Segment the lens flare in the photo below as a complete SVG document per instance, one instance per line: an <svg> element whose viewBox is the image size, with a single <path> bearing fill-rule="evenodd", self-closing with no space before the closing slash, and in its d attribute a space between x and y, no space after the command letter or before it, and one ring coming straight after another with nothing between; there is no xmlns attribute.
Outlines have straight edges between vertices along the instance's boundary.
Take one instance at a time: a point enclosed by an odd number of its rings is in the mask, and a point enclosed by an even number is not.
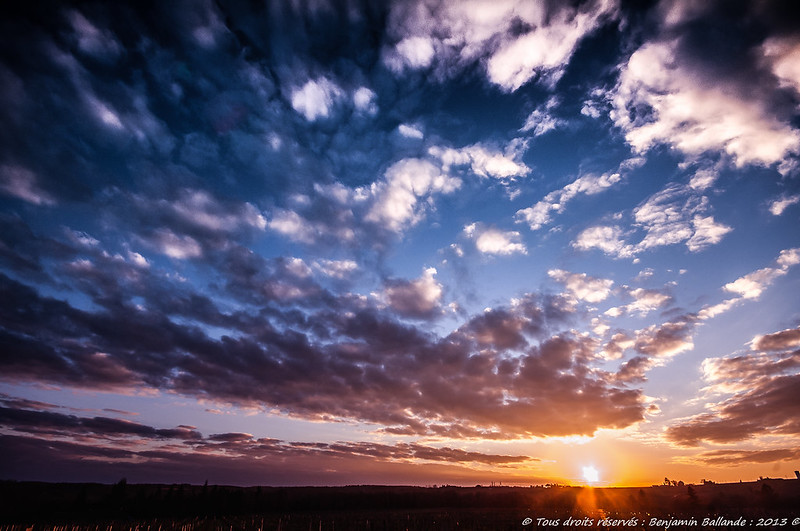
<svg viewBox="0 0 800 531"><path fill-rule="evenodd" d="M584 479L589 483L597 483L599 480L599 473L597 469L593 466L586 466L582 468L582 470Z"/></svg>

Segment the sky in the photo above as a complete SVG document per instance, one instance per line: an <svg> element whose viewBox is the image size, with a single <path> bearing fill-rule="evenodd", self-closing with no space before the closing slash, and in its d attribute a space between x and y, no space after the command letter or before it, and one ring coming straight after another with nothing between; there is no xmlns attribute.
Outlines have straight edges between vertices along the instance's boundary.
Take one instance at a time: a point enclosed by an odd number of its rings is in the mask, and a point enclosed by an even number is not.
<svg viewBox="0 0 800 531"><path fill-rule="evenodd" d="M194 0L170 2L30 2L0 7L0 457L0 479L253 485L442 484L586 484L596 470L599 485L651 485L668 478L692 483L792 476L800 461L800 20L787 1L580 1L464 0L239 2Z"/></svg>

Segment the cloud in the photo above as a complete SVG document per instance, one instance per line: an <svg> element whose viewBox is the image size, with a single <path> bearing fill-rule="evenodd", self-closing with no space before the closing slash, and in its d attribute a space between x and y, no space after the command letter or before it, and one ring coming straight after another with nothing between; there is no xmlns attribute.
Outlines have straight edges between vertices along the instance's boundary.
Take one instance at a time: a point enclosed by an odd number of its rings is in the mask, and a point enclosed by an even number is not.
<svg viewBox="0 0 800 531"><path fill-rule="evenodd" d="M31 171L23 167L4 165L0 167L0 190L11 196L24 200L35 205L54 205L56 202L55 198L39 186L36 175Z"/></svg>
<svg viewBox="0 0 800 531"><path fill-rule="evenodd" d="M158 229L146 241L152 245L159 251L172 258L181 259L197 258L203 255L203 251L199 242L190 236L186 235L179 235L168 229Z"/></svg>
<svg viewBox="0 0 800 531"><path fill-rule="evenodd" d="M478 251L484 254L503 255L509 255L517 253L523 254L527 254L527 249L524 243L521 242L521 236L519 232L513 231L502 231L498 229L490 227L486 227L481 224L474 223L464 227L463 231L466 236L474 241Z"/></svg>
<svg viewBox="0 0 800 531"><path fill-rule="evenodd" d="M403 484L465 481L470 484L486 481L486 465L528 466L538 460L525 456L492 454L414 444L391 446L365 442L324 444L280 441L263 438L235 444L226 443L194 444L194 452L162 446L155 449L125 448L92 444L76 439L68 441L50 440L43 444L41 439L28 436L2 435L0 443L6 451L0 458L5 471L22 480L73 481L77 479L112 484L122 476L135 483L168 483L178 481L190 484L202 484L205 480L219 485L244 485L263 484L266 477L274 485L372 485L381 483L381 478L394 477Z"/></svg>
<svg viewBox="0 0 800 531"><path fill-rule="evenodd" d="M410 281L395 279L387 281L383 295L389 306L401 316L416 318L429 318L441 314L441 302L443 291L442 285L436 281L435 276L437 272L435 268L426 268L420 278Z"/></svg>
<svg viewBox="0 0 800 531"><path fill-rule="evenodd" d="M360 87L354 91L352 98L355 109L363 113L373 116L377 113L379 109L376 102L377 96L374 91L366 87Z"/></svg>
<svg viewBox="0 0 800 531"><path fill-rule="evenodd" d="M11 408L0 408L0 424L13 430L43 435L61 435L84 436L89 435L112 439L122 437L134 437L148 439L161 439L196 440L202 437L196 430L185 427L160 429L127 420L105 417L81 417L53 412Z"/></svg>
<svg viewBox="0 0 800 531"><path fill-rule="evenodd" d="M690 252L699 252L720 242L724 236L733 230L730 226L717 222L713 216L706 215L710 209L709 199L702 193L710 188L717 177L708 170L699 170L690 180L688 184L672 183L650 197L632 210L633 227L646 233L637 244L627 243L624 238L635 231L624 232L617 226L598 226L585 229L573 243L574 248L583 249L597 248L616 258L628 258L654 248L684 243ZM549 221L549 211L560 209L563 202L556 196L551 199L551 203L541 202L532 208L516 213L527 219L533 228Z"/></svg>
<svg viewBox="0 0 800 531"><path fill-rule="evenodd" d="M676 355L694 348L693 337L697 322L697 317L691 314L686 314L665 323L653 325L636 331L631 335L621 333L615 334L603 349L605 356L611 359L619 358L625 350L632 349L636 354L621 365L614 377L620 382L640 382L646 380L646 373L655 367L665 365L670 359Z"/></svg>
<svg viewBox="0 0 800 531"><path fill-rule="evenodd" d="M322 220L310 220L294 211L285 209L274 209L271 219L267 222L267 226L272 230L286 236L292 240L312 244L332 237L338 240L346 242L352 241L355 236L354 230L348 226L338 226L329 224Z"/></svg>
<svg viewBox="0 0 800 531"><path fill-rule="evenodd" d="M731 231L731 227L716 222L712 216L701 215L709 208L707 199L695 192L699 189L705 189L710 185L705 179L701 187L695 176L688 186L675 183L666 187L646 200L643 204L633 210L634 222L646 231L646 235L636 247L641 250L684 242L691 252L697 252L719 242L725 234Z"/></svg>
<svg viewBox="0 0 800 531"><path fill-rule="evenodd" d="M794 86L792 69L788 67L794 48L784 40L771 40L763 44L725 31L733 21L724 2L711 2L698 9L690 9L688 1L662 3L664 21L659 34L639 47L621 67L618 83L610 94L612 105L611 118L624 133L629 144L639 153L663 143L694 159L708 152L726 154L735 166L782 164L787 157L800 152L800 135L790 124L792 109L785 102L774 76L782 83ZM760 8L749 6L744 20L746 26L775 26L770 7ZM721 37L713 44L708 44L709 34Z"/></svg>
<svg viewBox="0 0 800 531"><path fill-rule="evenodd" d="M521 160L527 145L524 141L511 141L502 152L495 148L479 144L470 145L460 149L446 148L435 146L429 148L428 153L441 161L443 168L447 171L455 167L468 165L471 171L476 175L483 178L489 177L508 182L512 181L518 177L523 177L529 174L531 170Z"/></svg>
<svg viewBox="0 0 800 531"><path fill-rule="evenodd" d="M83 52L95 58L108 62L110 62L118 58L123 52L121 45L113 33L108 29L101 29L96 26L81 13L78 11L71 11L68 15L77 39L78 48Z"/></svg>
<svg viewBox="0 0 800 531"><path fill-rule="evenodd" d="M556 269L548 271L548 276L559 282L563 283L569 292L577 299L592 303L600 302L606 299L610 293L613 281L609 279L601 279L590 277L584 273L570 273L563 270Z"/></svg>
<svg viewBox="0 0 800 531"><path fill-rule="evenodd" d="M358 270L358 264L352 260L338 260L320 259L313 262L313 268L321 272L327 276L337 278L345 278Z"/></svg>
<svg viewBox="0 0 800 531"><path fill-rule="evenodd" d="M794 34L790 36L777 36L768 38L761 46L760 55L776 77L780 80L781 85L792 88L796 93L800 94L800 68L798 68L798 61L800 61L800 38Z"/></svg>
<svg viewBox="0 0 800 531"><path fill-rule="evenodd" d="M514 438L520 436L590 434L600 427L624 427L641 420L643 407L640 392L618 388L590 370L591 342L568 333L548 338L544 331L564 320L564 311L558 301L524 298L496 315L507 315L497 320L480 315L449 336L439 338L401 323L358 298L343 296L335 298L315 288L308 277L298 278L293 263L275 264L272 273L265 274L266 263L239 264L229 261L230 294L259 301L259 314L220 314L213 305L204 307L200 296L181 307L165 300L159 304L160 291L138 291L144 300L138 310L109 301L106 309L94 312L80 311L63 302L42 297L26 286L1 276L0 293L6 302L0 316L2 342L9 347L1 361L4 379L47 382L89 389L131 389L152 388L243 405L277 407L303 418L342 418L382 424L387 432L462 437ZM416 284L401 286L392 302L403 311L418 312L439 299L432 273L428 272ZM209 338L199 327L168 315L206 316L205 321L240 331ZM518 348L519 358L500 357L490 347ZM292 305L302 305L312 318L292 310ZM48 333L29 336L32 326ZM540 344L529 344L532 337L545 337ZM502 339L515 329L517 340ZM275 308L264 300L280 302Z"/></svg>
<svg viewBox="0 0 800 531"><path fill-rule="evenodd" d="M674 300L672 296L659 290L640 288L631 289L626 286L623 291L625 295L634 299L632 303L612 308L603 313L608 316L617 317L624 313L631 314L635 314L639 316L644 316L653 311L669 304Z"/></svg>
<svg viewBox="0 0 800 531"><path fill-rule="evenodd" d="M725 285L724 289L741 297L747 299L753 299L758 298L763 291L767 287L777 278L784 275L788 272L789 266L788 265L778 268L763 268L741 277L736 280Z"/></svg>
<svg viewBox="0 0 800 531"><path fill-rule="evenodd" d="M40 459L40 465L28 470L42 470L43 463L50 463L54 456L31 450L37 447L59 449L59 469L73 460L86 470L94 465L114 468L135 460L137 470L152 474L150 467L164 467L172 474L188 474L202 462L212 466L212 470L204 470L203 474L217 474L226 467L237 467L245 458L250 467L257 466L265 460L282 462L289 459L294 467L307 466L311 469L323 462L348 463L349 467L359 468L359 460L377 466L393 463L420 464L450 463L465 467L465 471L473 467L505 465L509 466L530 464L539 460L523 455L506 455L404 442L389 444L356 441L327 443L287 441L268 438L257 438L250 434L234 432L203 435L193 427L183 425L172 428L160 428L111 417L86 417L28 408L32 403L19 400L7 400L17 407L0 407L0 423L7 432L1 440L8 452L2 458L18 462Z"/></svg>
<svg viewBox="0 0 800 531"><path fill-rule="evenodd" d="M418 127L411 125L403 124L398 125L398 130L401 135L407 138L422 139L424 136L423 132Z"/></svg>
<svg viewBox="0 0 800 531"><path fill-rule="evenodd" d="M641 315L645 315L650 312L663 307L673 301L673 297L660 291L641 288L637 288L628 291L629 295L634 298L634 302L626 306L626 310L630 313L637 313Z"/></svg>
<svg viewBox="0 0 800 531"><path fill-rule="evenodd" d="M800 433L798 391L800 387L800 351L795 349L800 328L757 337L752 341L754 352L726 358L708 358L702 363L703 377L710 384L706 390L709 394L716 393L730 396L710 406L709 411L682 420L669 427L666 432L667 439L681 446L697 446L703 441L715 443L727 443L764 437L765 435L795 437Z"/></svg>
<svg viewBox="0 0 800 531"><path fill-rule="evenodd" d="M776 216L779 216L789 207L800 202L800 195L796 195L792 196L784 196L779 199L774 200L770 205L769 208L770 213Z"/></svg>
<svg viewBox="0 0 800 531"><path fill-rule="evenodd" d="M303 115L307 120L311 122L329 117L335 105L345 97L344 91L337 85L325 77L321 77L315 80L309 80L301 87L293 89L291 95L291 104L294 110Z"/></svg>
<svg viewBox="0 0 800 531"><path fill-rule="evenodd" d="M364 218L394 232L399 232L408 226L416 224L424 216L425 206L420 204L420 199L439 193L450 193L461 187L461 180L446 174L438 167L429 161L421 159L404 159L394 164L386 171L384 180L375 183L366 191L374 198L371 207Z"/></svg>
<svg viewBox="0 0 800 531"><path fill-rule="evenodd" d="M696 458L696 460L711 466L734 466L752 463L773 463L779 461L793 461L800 458L800 450L787 448L776 448L778 449L754 450L714 450L700 453Z"/></svg>
<svg viewBox="0 0 800 531"><path fill-rule="evenodd" d="M527 117L524 124L520 129L521 132L530 132L535 138L542 135L557 128L565 125L566 121L554 117L550 112L555 107L558 105L558 99L552 96L543 104L534 109Z"/></svg>
<svg viewBox="0 0 800 531"><path fill-rule="evenodd" d="M572 246L580 250L589 250L595 248L599 249L605 253L620 258L629 258L635 256L635 248L624 241L624 235L621 229L616 226L594 226L583 230L572 243Z"/></svg>
<svg viewBox="0 0 800 531"><path fill-rule="evenodd" d="M538 79L551 85L560 79L580 41L601 26L617 17L616 1L591 1L577 7L558 4L548 5L506 0L495 2L474 0L469 2L447 1L432 7L422 2L411 2L394 6L390 18L388 33L396 41L384 51L384 62L390 69L399 74L407 68L415 69L432 68L439 78L450 78L473 63L479 63L489 81L507 92L513 92L531 80Z"/></svg>
<svg viewBox="0 0 800 531"><path fill-rule="evenodd" d="M267 222L263 215L250 203L242 203L238 204L233 202L223 203L204 190L190 189L183 189L178 192L178 198L172 201L163 199L152 200L143 196L134 196L133 200L137 207L143 215L162 217L166 222L174 225L183 224L214 233L230 233L245 227L250 227L262 230L266 228Z"/></svg>
<svg viewBox="0 0 800 531"><path fill-rule="evenodd" d="M635 158L627 160L620 164L618 171L605 173L600 175L588 174L578 178L561 189L550 192L540 201L530 207L518 210L515 217L518 223L527 223L532 230L538 230L552 221L552 212L558 213L564 210L566 203L580 195L595 195L604 191L621 182L623 174L643 164L643 159Z"/></svg>
<svg viewBox="0 0 800 531"><path fill-rule="evenodd" d="M563 8L555 12L545 14L546 9L531 9L521 18L534 26L531 31L512 37L501 44L488 60L486 65L488 77L491 81L507 91L514 91L535 77L540 76L544 77L547 83L553 85L562 76L567 63L577 47L580 40L595 30L609 18L615 16L616 2L605 2L590 2L578 9Z"/></svg>
<svg viewBox="0 0 800 531"><path fill-rule="evenodd" d="M404 39L397 43L394 48L385 54L384 61L390 69L399 74L406 68L417 69L425 68L431 65L435 53L433 39L422 36L411 36Z"/></svg>
<svg viewBox="0 0 800 531"><path fill-rule="evenodd" d="M800 347L800 329L786 329L786 330L755 337L752 344L754 350L768 351L783 350Z"/></svg>
<svg viewBox="0 0 800 531"><path fill-rule="evenodd" d="M713 305L704 307L697 315L703 320L712 318L749 299L757 299L764 290L771 285L774 280L786 274L791 267L800 263L800 248L782 250L775 262L778 267L763 268L743 276L723 286L724 291L735 293L735 297Z"/></svg>
<svg viewBox="0 0 800 531"><path fill-rule="evenodd" d="M738 298L705 307L698 312L684 314L665 323L648 326L631 334L618 332L603 347L604 356L614 359L620 358L626 350L632 349L636 354L621 365L615 376L621 382L643 381L647 372L653 368L664 364L671 358L678 354L694 348L693 336L698 324L723 313L747 298L754 298L776 278L786 273L790 266L800 262L800 253L795 249L781 251L776 263L783 264L780 269L764 268L723 287L729 291L732 284L740 290ZM623 311L634 312L644 315L673 301L672 297L659 291L637 288L627 290L627 294L635 298L634 302L625 306L612 308L605 313L617 318ZM709 368L713 365L706 361L703 366Z"/></svg>

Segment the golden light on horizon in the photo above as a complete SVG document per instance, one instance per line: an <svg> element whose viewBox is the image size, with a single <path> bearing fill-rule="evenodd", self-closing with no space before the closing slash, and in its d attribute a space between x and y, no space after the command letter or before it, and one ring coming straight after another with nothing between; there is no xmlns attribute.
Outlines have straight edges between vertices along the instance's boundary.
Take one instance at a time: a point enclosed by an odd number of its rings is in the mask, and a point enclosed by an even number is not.
<svg viewBox="0 0 800 531"><path fill-rule="evenodd" d="M599 471L595 467L590 465L591 466L585 466L582 468L583 478L589 483L597 483L599 480Z"/></svg>

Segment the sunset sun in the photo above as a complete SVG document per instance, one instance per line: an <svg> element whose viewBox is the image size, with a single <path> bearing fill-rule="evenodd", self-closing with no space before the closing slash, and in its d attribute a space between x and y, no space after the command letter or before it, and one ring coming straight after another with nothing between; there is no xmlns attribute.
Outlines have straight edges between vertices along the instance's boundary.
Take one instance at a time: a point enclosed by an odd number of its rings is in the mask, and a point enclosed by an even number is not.
<svg viewBox="0 0 800 531"><path fill-rule="evenodd" d="M599 480L599 473L597 469L593 466L585 466L582 468L583 478L589 483L597 483Z"/></svg>

